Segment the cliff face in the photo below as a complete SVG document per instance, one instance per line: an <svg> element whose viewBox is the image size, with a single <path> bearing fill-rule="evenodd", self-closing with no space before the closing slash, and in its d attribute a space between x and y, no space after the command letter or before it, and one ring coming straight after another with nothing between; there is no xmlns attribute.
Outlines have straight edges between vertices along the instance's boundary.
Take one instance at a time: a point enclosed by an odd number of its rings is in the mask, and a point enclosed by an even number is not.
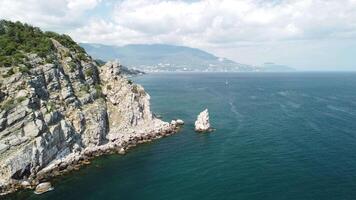
<svg viewBox="0 0 356 200"><path fill-rule="evenodd" d="M32 187L42 180L57 175L62 171L68 171L85 162L92 156L116 150L121 153L137 143L148 141L174 132L177 127L173 125L154 118L150 110L149 96L140 85L135 84L120 75L119 65L115 63L108 63L101 67L84 52L79 52L63 45L57 39L49 38L53 45L53 50L45 57L41 57L36 54L23 52L25 63L7 67L1 67L0 95L0 193L7 192L23 187Z"/></svg>

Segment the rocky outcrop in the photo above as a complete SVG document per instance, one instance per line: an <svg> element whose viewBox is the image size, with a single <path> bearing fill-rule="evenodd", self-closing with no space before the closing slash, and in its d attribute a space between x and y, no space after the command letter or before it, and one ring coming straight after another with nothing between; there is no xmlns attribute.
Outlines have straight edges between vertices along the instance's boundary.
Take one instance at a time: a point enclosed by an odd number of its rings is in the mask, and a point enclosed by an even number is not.
<svg viewBox="0 0 356 200"><path fill-rule="evenodd" d="M50 62L33 54L27 54L27 64L29 69L24 72L21 67L15 68L15 73L11 75L0 79L0 106L0 193L4 194L22 188L33 188L40 182L45 181L54 176L78 169L80 165L88 164L90 158L101 154L117 152L122 154L139 143L148 142L176 132L181 121L168 123L156 118L150 110L150 97L140 85L135 84L121 76L118 64L110 62L100 67L85 53L77 51L63 45L55 39L50 39L54 46L53 54L47 56L54 60Z"/></svg>
<svg viewBox="0 0 356 200"><path fill-rule="evenodd" d="M116 60L114 63L116 64L114 65L117 65L120 72L120 76L121 75L128 77L131 77L141 75L147 74L145 72L138 70L130 68L127 67L122 65ZM100 59L95 59L95 61L98 65L102 66L102 65L106 64L106 62Z"/></svg>
<svg viewBox="0 0 356 200"><path fill-rule="evenodd" d="M208 109L206 109L199 114L195 123L195 131L200 132L208 132L212 131L212 128L211 128L209 116Z"/></svg>
<svg viewBox="0 0 356 200"><path fill-rule="evenodd" d="M53 190L53 188L50 182L45 182L38 184L35 189L35 193L38 194L42 194L49 191Z"/></svg>

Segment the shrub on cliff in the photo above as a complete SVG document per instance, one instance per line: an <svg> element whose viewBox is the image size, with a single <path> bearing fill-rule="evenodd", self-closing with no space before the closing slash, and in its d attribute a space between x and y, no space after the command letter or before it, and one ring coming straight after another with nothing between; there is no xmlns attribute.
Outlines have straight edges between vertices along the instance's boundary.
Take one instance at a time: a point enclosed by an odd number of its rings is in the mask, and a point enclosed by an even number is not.
<svg viewBox="0 0 356 200"><path fill-rule="evenodd" d="M55 39L70 50L79 54L81 58L85 58L85 52L83 48L78 45L67 35L62 35L52 32L42 32L39 28L31 26L25 23L17 22L13 22L5 20L0 20L0 67L9 67L14 66L25 63L26 59L26 54L30 53L36 54L41 57L45 59L46 62L53 60L52 56L54 48L51 38Z"/></svg>

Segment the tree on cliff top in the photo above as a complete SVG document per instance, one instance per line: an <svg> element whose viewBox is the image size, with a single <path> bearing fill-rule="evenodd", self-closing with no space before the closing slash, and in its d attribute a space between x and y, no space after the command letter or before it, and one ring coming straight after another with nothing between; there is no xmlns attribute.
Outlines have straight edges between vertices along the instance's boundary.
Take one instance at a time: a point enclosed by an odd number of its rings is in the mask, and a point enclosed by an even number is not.
<svg viewBox="0 0 356 200"><path fill-rule="evenodd" d="M43 58L49 58L53 52L54 48L52 41L49 39L53 38L72 51L81 54L85 53L84 49L78 45L69 36L64 34L62 35L52 32L45 32L41 31L38 27L34 27L20 22L13 22L5 20L0 20L0 67L8 67L15 66L20 64L24 64L26 60L27 54L36 54Z"/></svg>

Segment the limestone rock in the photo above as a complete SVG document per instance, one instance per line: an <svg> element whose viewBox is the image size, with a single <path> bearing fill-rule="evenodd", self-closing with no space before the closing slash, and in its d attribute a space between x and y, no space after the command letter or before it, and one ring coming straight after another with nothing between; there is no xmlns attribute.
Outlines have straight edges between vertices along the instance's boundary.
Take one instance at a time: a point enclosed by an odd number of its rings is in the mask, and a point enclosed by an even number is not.
<svg viewBox="0 0 356 200"><path fill-rule="evenodd" d="M27 97L28 93L26 90L21 90L17 93L16 98L23 98Z"/></svg>
<svg viewBox="0 0 356 200"><path fill-rule="evenodd" d="M84 52L79 53L71 47L67 47L52 39L55 48L47 57L53 59L52 63L43 64L45 60L35 54L28 54L26 64L31 65L28 73L17 72L9 77L3 79L0 99L8 103L6 109L0 106L0 194L29 186L25 181L29 179L31 184L41 181L56 175L60 175L62 171L77 169L83 160L106 153L115 152L123 154L130 148L140 143L146 142L166 136L176 132L177 127L185 123L181 120L175 120L170 123L165 122L155 117L150 110L150 97L140 85L136 84L122 76L122 65L111 61L100 67ZM50 183L40 183L36 189L36 193L42 193L51 189Z"/></svg>
<svg viewBox="0 0 356 200"><path fill-rule="evenodd" d="M176 121L178 125L184 125L184 121L180 119L177 119Z"/></svg>
<svg viewBox="0 0 356 200"><path fill-rule="evenodd" d="M9 146L3 143L0 143L0 154L5 151L9 149Z"/></svg>
<svg viewBox="0 0 356 200"><path fill-rule="evenodd" d="M26 188L30 188L31 184L27 181L22 181L21 184L22 187Z"/></svg>
<svg viewBox="0 0 356 200"><path fill-rule="evenodd" d="M212 130L211 127L209 117L208 109L206 109L199 114L195 123L195 131L200 132L207 132Z"/></svg>
<svg viewBox="0 0 356 200"><path fill-rule="evenodd" d="M50 191L54 189L51 184L50 182L44 182L39 184L38 184L35 189L35 193L38 194L42 194L46 192Z"/></svg>
<svg viewBox="0 0 356 200"><path fill-rule="evenodd" d="M122 155L126 153L125 149L123 148L121 148L118 153Z"/></svg>
<svg viewBox="0 0 356 200"><path fill-rule="evenodd" d="M23 119L26 115L27 114L25 109L21 108L12 113L8 114L7 118L7 122L8 126L10 126Z"/></svg>
<svg viewBox="0 0 356 200"><path fill-rule="evenodd" d="M44 119L45 123L47 123L49 125L53 125L59 122L63 117L59 111L53 111L55 112L47 113L45 114Z"/></svg>
<svg viewBox="0 0 356 200"><path fill-rule="evenodd" d="M176 119L178 120L172 120L170 124L174 126L180 126L184 125L184 121L180 119Z"/></svg>
<svg viewBox="0 0 356 200"><path fill-rule="evenodd" d="M4 130L6 126L6 118L0 118L0 131Z"/></svg>
<svg viewBox="0 0 356 200"><path fill-rule="evenodd" d="M30 137L34 137L38 136L40 132L40 128L38 127L34 121L32 121L30 122L24 126L24 135Z"/></svg>

